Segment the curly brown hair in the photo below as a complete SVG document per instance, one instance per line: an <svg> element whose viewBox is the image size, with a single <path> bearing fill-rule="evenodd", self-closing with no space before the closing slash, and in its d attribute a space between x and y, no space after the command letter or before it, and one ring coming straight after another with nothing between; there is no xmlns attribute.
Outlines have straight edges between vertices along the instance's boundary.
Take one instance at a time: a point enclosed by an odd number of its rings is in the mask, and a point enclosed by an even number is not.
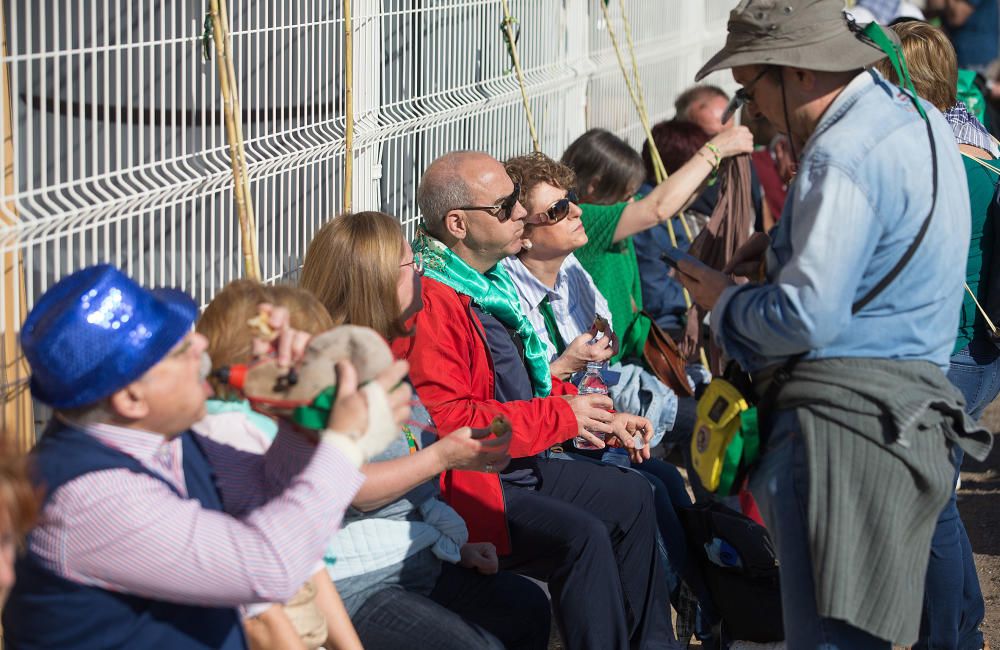
<svg viewBox="0 0 1000 650"><path fill-rule="evenodd" d="M544 183L566 190L575 189L576 176L572 169L563 163L556 161L541 153L533 153L512 158L505 162L506 170L511 179L520 183L520 200L523 206L532 190L538 185Z"/></svg>

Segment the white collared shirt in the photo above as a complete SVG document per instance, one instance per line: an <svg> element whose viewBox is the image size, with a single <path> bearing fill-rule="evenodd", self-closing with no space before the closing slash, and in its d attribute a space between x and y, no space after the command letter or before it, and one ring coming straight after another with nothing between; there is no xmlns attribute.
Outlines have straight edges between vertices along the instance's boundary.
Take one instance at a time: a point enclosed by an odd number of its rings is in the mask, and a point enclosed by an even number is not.
<svg viewBox="0 0 1000 650"><path fill-rule="evenodd" d="M571 253L564 261L559 270L554 287L548 287L538 280L517 257L508 257L501 262L509 273L517 289L523 310L538 335L548 348L550 361L558 356L557 347L549 338L544 317L540 308L542 301L548 297L560 335L567 345L578 336L590 329L597 314L605 318L614 330L610 310L606 300L598 290L591 277Z"/></svg>

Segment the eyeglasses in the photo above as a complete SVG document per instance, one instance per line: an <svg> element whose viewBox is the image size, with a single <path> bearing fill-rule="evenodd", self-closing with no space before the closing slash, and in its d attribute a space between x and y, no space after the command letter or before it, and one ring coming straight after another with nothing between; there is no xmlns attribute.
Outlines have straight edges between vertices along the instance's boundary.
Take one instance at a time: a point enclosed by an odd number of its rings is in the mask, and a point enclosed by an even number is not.
<svg viewBox="0 0 1000 650"><path fill-rule="evenodd" d="M750 83L735 92L722 116L721 121L722 125L728 123L735 113L748 103L752 103L754 99L750 91L753 87L771 68L766 66Z"/></svg>
<svg viewBox="0 0 1000 650"><path fill-rule="evenodd" d="M413 259L409 262L404 263L400 265L400 269L407 266L412 266L414 272L418 275L422 276L424 272L424 262L422 254L418 252L413 252Z"/></svg>
<svg viewBox="0 0 1000 650"><path fill-rule="evenodd" d="M567 217L570 211L570 205L578 203L578 198L575 190L570 189L567 193L566 197L555 202L543 213L533 216L530 220L533 224L542 225L551 225L559 222Z"/></svg>
<svg viewBox="0 0 1000 650"><path fill-rule="evenodd" d="M504 198L497 204L490 206L460 206L454 209L463 210L473 210L484 211L497 218L499 222L503 223L510 220L514 207L518 201L521 187L519 183L515 182L513 192L508 196Z"/></svg>

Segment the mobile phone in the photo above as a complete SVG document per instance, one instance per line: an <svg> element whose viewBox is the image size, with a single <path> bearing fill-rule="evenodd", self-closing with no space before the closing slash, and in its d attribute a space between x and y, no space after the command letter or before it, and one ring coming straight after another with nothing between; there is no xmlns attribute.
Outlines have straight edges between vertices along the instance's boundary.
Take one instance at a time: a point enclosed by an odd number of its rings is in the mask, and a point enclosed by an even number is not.
<svg viewBox="0 0 1000 650"><path fill-rule="evenodd" d="M673 268L678 270L678 264L680 260L686 260L690 262L700 262L697 258L676 248L669 248L662 253L660 259Z"/></svg>

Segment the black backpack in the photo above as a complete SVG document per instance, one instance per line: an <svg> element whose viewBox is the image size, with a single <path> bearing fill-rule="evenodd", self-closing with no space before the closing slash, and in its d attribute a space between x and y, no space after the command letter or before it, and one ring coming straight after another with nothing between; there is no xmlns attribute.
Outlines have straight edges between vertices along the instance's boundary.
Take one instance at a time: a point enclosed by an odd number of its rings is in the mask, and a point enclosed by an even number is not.
<svg viewBox="0 0 1000 650"><path fill-rule="evenodd" d="M778 563L773 543L766 529L742 514L715 502L679 509L690 547L698 562L705 585L722 620L723 638L761 643L775 642L784 640ZM711 546L714 540L722 540L739 556L739 566L721 566L710 560L706 545Z"/></svg>

